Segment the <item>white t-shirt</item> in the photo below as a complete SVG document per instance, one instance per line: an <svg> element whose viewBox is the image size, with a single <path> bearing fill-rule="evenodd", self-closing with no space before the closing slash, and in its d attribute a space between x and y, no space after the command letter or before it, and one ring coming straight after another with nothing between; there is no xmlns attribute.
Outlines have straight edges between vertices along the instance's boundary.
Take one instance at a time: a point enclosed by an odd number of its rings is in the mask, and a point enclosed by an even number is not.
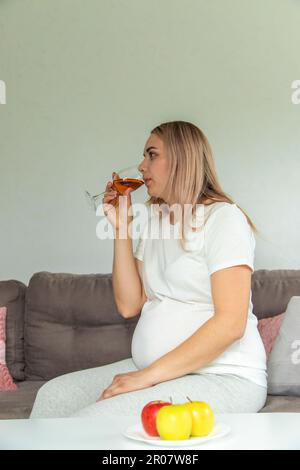
<svg viewBox="0 0 300 470"><path fill-rule="evenodd" d="M183 250L179 239L175 237L167 238L169 229L174 235L178 227L170 224L169 217L162 216L163 224L157 216L149 216L138 242L134 256L143 262L143 284L147 299L144 305L132 339L131 350L133 360L137 368L142 369L175 348L189 337L215 314L211 292L210 275L216 271L231 266L246 264L253 270L255 242L254 234L244 214L236 205L225 202L217 202L207 206L202 204L198 206L206 220L202 231L190 233L186 247L188 251ZM253 307L250 293L247 325L243 337L235 342L213 361L200 369L195 370L192 374L229 374L243 377L267 388L266 353L257 326L257 319L252 311ZM153 233L160 234L154 237Z"/></svg>

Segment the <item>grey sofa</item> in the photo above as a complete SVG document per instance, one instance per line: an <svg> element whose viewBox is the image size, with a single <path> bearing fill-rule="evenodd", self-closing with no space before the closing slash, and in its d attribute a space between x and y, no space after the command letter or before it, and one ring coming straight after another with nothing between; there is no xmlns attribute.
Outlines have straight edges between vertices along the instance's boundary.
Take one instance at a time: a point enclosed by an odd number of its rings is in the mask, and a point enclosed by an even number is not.
<svg viewBox="0 0 300 470"><path fill-rule="evenodd" d="M45 382L55 377L66 373L111 363L131 356L131 339L139 316L126 320L118 312L114 301L111 274L75 274L41 272L33 274L28 286L16 280L0 281L0 305L8 308L6 335L6 357L7 365L18 387L17 391L0 391L0 419L10 419L27 418L30 414L37 391ZM254 312L259 319L269 317L284 312L291 296L300 294L300 270L257 270L252 277L252 297ZM261 412L300 412L300 397L290 396L268 396L267 401Z"/></svg>

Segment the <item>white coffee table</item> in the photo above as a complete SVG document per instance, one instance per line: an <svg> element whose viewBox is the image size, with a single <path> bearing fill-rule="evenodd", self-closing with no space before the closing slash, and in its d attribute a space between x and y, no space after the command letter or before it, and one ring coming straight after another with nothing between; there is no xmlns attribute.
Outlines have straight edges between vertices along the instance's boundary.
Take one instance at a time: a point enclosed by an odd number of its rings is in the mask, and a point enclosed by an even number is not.
<svg viewBox="0 0 300 470"><path fill-rule="evenodd" d="M0 450L17 449L64 449L139 450L168 450L181 449L187 452L194 449L198 450L217 449L300 449L300 413L259 413L257 414L221 414L216 416L217 420L227 424L231 427L231 432L225 436L197 446L173 447L165 447L155 446L132 440L122 435L128 426L138 423L138 416L120 417L113 416L108 419L100 418L71 418L49 419L17 420L0 420Z"/></svg>

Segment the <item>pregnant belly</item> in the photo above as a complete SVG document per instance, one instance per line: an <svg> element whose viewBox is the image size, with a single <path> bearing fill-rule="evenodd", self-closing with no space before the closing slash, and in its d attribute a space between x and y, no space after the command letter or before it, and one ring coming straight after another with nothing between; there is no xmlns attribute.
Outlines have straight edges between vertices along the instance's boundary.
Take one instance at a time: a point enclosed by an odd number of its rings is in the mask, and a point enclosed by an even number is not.
<svg viewBox="0 0 300 470"><path fill-rule="evenodd" d="M175 348L189 337L214 314L211 309L203 310L200 305L194 304L188 304L170 299L165 299L161 301L157 300L147 301L143 308L140 318L137 324L132 338L131 351L133 361L138 369L145 368L159 358Z"/></svg>

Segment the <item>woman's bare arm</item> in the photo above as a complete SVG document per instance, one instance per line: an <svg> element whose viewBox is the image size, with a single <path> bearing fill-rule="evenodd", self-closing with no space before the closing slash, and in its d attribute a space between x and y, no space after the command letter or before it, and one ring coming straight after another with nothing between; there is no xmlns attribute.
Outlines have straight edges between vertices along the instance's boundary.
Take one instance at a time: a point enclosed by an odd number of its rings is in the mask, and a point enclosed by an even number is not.
<svg viewBox="0 0 300 470"><path fill-rule="evenodd" d="M125 318L130 318L138 315L147 299L144 290L142 280L142 262L133 257L132 239L129 237L125 239L120 239L116 237L114 240L114 249L113 266L112 281L115 301L119 312Z"/></svg>
<svg viewBox="0 0 300 470"><path fill-rule="evenodd" d="M143 370L149 376L149 380L154 384L173 379L190 373L198 369L206 366L221 354L236 341L242 338L244 334L248 317L249 295L251 287L251 279L252 269L247 265L240 265L219 270L211 275L211 281L212 295L214 306L214 315L189 337L175 348L155 361Z"/></svg>

